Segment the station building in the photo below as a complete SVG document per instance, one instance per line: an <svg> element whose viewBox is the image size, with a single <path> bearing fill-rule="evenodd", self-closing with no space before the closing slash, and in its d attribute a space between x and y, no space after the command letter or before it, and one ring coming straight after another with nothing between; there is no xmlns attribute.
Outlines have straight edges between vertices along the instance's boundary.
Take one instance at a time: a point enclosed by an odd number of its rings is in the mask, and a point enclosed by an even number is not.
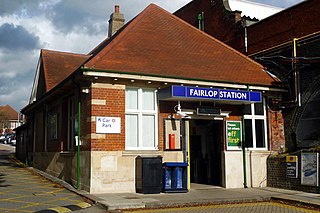
<svg viewBox="0 0 320 213"><path fill-rule="evenodd" d="M160 157L163 162L185 162L188 166L188 190L195 184L213 185L228 188L255 187L266 186L266 160L269 155L284 145L283 121L281 111L274 111L267 106L270 100L281 98L284 88L280 80L266 72L263 66L152 3L133 19L87 54L78 54L48 50L41 50L38 66L29 104L21 111L28 117L28 122L17 130L18 138L17 145L18 157L32 166L64 180L91 193L136 192L136 157ZM115 13L119 13L120 8L116 7Z"/></svg>

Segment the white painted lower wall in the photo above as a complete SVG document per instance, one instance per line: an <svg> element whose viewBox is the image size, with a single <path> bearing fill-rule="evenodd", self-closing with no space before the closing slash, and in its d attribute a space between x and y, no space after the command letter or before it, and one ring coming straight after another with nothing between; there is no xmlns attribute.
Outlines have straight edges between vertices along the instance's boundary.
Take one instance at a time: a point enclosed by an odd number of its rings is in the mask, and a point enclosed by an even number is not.
<svg viewBox="0 0 320 213"><path fill-rule="evenodd" d="M135 192L135 160L137 156L163 156L163 162L182 162L183 158L183 155L181 151L172 151L168 152L158 151L91 151L91 172L90 189L90 193L131 193Z"/></svg>
<svg viewBox="0 0 320 213"><path fill-rule="evenodd" d="M242 151L225 151L222 156L223 178L223 183L222 185L226 188L243 188L244 186L243 159L243 155ZM247 151L246 154L247 187L266 187L267 171L267 158L271 153L268 151Z"/></svg>

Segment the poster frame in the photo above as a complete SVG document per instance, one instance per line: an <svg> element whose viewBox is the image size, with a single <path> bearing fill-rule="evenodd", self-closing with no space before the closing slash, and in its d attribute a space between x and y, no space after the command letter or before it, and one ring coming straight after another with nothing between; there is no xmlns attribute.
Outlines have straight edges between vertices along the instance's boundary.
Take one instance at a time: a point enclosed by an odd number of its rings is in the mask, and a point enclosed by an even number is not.
<svg viewBox="0 0 320 213"><path fill-rule="evenodd" d="M227 150L242 150L241 144L242 142L242 123L241 121L231 120L227 120L226 123L225 132L226 130L226 142ZM239 123L240 133L240 137L239 146L231 146L229 145L228 136L228 123Z"/></svg>
<svg viewBox="0 0 320 213"><path fill-rule="evenodd" d="M301 185L318 186L319 186L319 153L301 153Z"/></svg>

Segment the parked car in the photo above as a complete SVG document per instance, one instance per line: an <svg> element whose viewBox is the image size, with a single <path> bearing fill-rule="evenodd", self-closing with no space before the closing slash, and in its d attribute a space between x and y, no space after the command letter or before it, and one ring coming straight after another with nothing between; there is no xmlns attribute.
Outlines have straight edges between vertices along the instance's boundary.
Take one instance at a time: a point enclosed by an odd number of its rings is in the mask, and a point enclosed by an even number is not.
<svg viewBox="0 0 320 213"><path fill-rule="evenodd" d="M10 138L8 143L14 146L16 145L16 135L17 134L13 133Z"/></svg>
<svg viewBox="0 0 320 213"><path fill-rule="evenodd" d="M4 144L9 144L13 136L14 138L15 134L16 133L9 133L5 134Z"/></svg>
<svg viewBox="0 0 320 213"><path fill-rule="evenodd" d="M0 135L0 142L4 143L5 139L5 135Z"/></svg>

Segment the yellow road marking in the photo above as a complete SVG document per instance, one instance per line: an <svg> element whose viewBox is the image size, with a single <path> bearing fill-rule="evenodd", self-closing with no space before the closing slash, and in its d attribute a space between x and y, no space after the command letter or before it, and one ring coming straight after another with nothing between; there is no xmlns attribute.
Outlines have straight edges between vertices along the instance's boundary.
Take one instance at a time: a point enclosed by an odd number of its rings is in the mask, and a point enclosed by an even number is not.
<svg viewBox="0 0 320 213"><path fill-rule="evenodd" d="M0 208L1 213L3 209L3 212L9 212L7 211L14 212L21 212L22 210L20 209L12 209L4 208ZM35 212L33 211L26 210L22 209L24 210L22 211L26 213L29 212Z"/></svg>
<svg viewBox="0 0 320 213"><path fill-rule="evenodd" d="M192 209L192 210L203 209L207 209L232 208L248 206L262 206L267 205L276 206L289 209L287 208L298 210L304 212L313 213L317 213L320 211L306 209L301 207L286 205L288 204L284 204L272 202L261 202L257 203L252 203L232 204L221 204L204 206L200 206L180 207L176 208L158 209L136 210L130 211L125 211L123 212L139 213L158 212L172 212L177 211L181 212Z"/></svg>
<svg viewBox="0 0 320 213"><path fill-rule="evenodd" d="M63 207L55 207L53 208L48 208L48 210L52 210L57 212L60 213L64 213L71 212L71 210L67 208Z"/></svg>
<svg viewBox="0 0 320 213"><path fill-rule="evenodd" d="M318 212L317 213L320 211L311 210L302 208L302 207L288 205L288 204L273 202L272 201L272 205L279 206L279 207L283 207L287 208L294 209L301 211L314 213Z"/></svg>
<svg viewBox="0 0 320 213"><path fill-rule="evenodd" d="M74 205L80 206L78 207L85 209L83 208L87 208L91 206L91 204L84 202L80 202L82 203L78 203Z"/></svg>

